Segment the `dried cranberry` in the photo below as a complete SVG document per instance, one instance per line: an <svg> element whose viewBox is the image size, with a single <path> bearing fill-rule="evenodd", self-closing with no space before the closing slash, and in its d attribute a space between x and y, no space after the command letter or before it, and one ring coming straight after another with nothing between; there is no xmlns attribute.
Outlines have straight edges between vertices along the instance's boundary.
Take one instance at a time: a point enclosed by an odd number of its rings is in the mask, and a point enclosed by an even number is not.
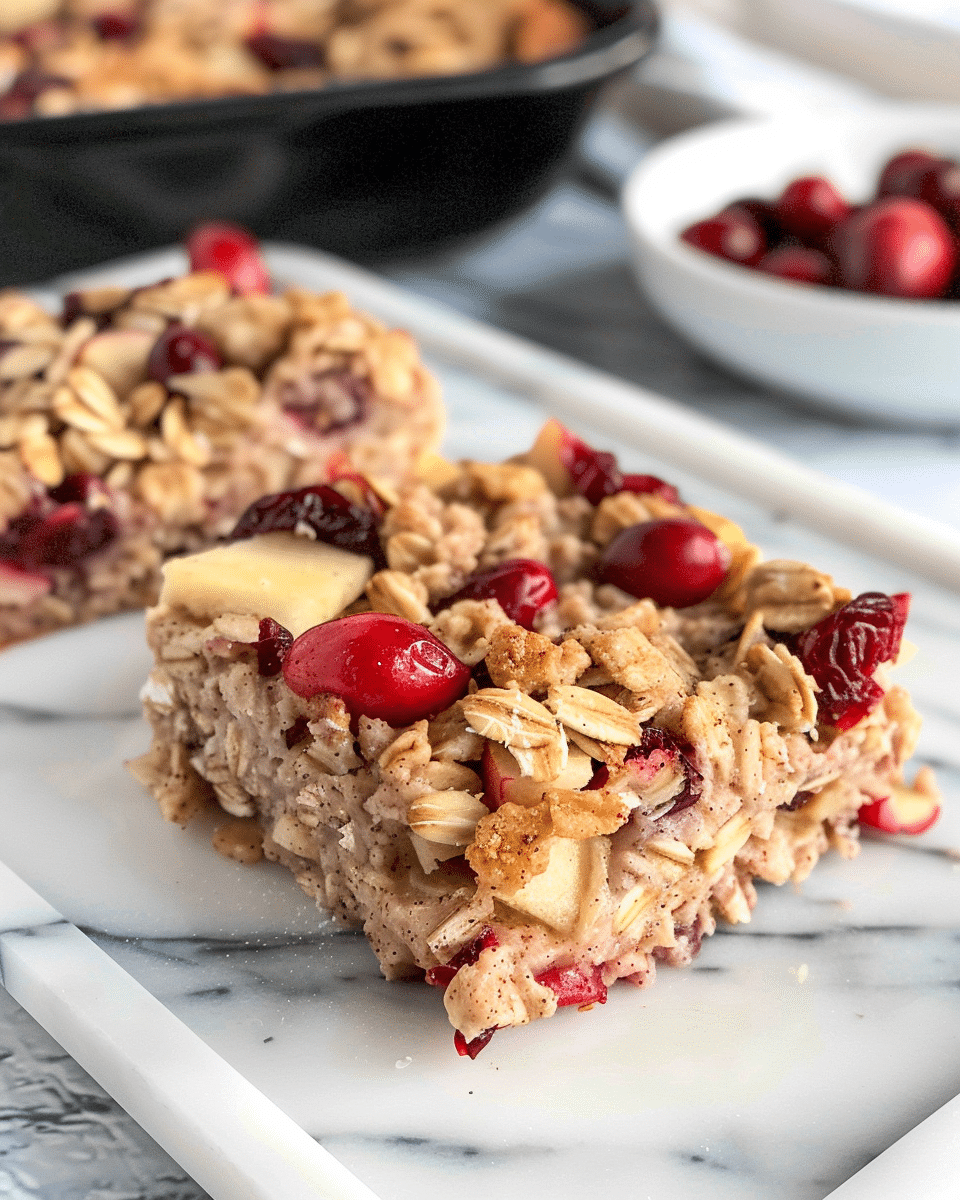
<svg viewBox="0 0 960 1200"><path fill-rule="evenodd" d="M468 1042L460 1031L456 1030L454 1036L454 1044L458 1054L474 1060L490 1041L497 1028L495 1026L484 1031Z"/></svg>
<svg viewBox="0 0 960 1200"><path fill-rule="evenodd" d="M943 295L950 283L957 258L954 240L942 217L927 203L909 198L886 197L855 213L836 228L831 241L831 248L836 257L841 286L855 290L905 298L934 298Z"/></svg>
<svg viewBox="0 0 960 1200"><path fill-rule="evenodd" d="M764 256L756 266L759 271L793 281L826 286L833 282L834 266L829 257L821 251L803 246L783 246L773 250Z"/></svg>
<svg viewBox="0 0 960 1200"><path fill-rule="evenodd" d="M20 540L13 560L25 567L53 566L62 567L74 566L89 555L102 548L114 538L118 530L117 518L108 507L90 510L80 503L71 502L60 505L50 514L27 530Z"/></svg>
<svg viewBox="0 0 960 1200"><path fill-rule="evenodd" d="M622 530L604 550L599 566L599 577L602 582L612 583L636 598L651 598L657 605L683 608L697 604L712 594L724 579L730 563L730 554L725 545L708 529L697 521L677 518L668 518L636 524Z"/></svg>
<svg viewBox="0 0 960 1200"><path fill-rule="evenodd" d="M372 388L368 380L347 370L335 369L303 377L295 382L289 380L280 390L279 400L284 409L305 427L326 433L343 428L362 420L372 394Z"/></svg>
<svg viewBox="0 0 960 1200"><path fill-rule="evenodd" d="M597 966L586 966L569 965L560 967L553 967L535 977L537 983L549 988L556 994L558 1007L576 1005L580 1006L597 1003L604 1004L607 998L607 986L603 983L601 968Z"/></svg>
<svg viewBox="0 0 960 1200"><path fill-rule="evenodd" d="M286 530L307 529L320 541L354 553L369 555L379 567L386 564L379 536L379 517L369 510L353 504L334 488L327 485L314 485L302 489L265 496L253 503L240 517L231 535L231 541L266 533Z"/></svg>
<svg viewBox="0 0 960 1200"><path fill-rule="evenodd" d="M170 377L183 374L212 372L221 369L222 360L216 347L210 339L198 331L175 323L161 334L150 353L147 366L149 377L154 380L166 384Z"/></svg>
<svg viewBox="0 0 960 1200"><path fill-rule="evenodd" d="M59 485L49 490L48 495L56 503L81 502L89 505L94 504L103 507L111 501L110 489L100 477L88 472L77 472L66 476Z"/></svg>
<svg viewBox="0 0 960 1200"><path fill-rule="evenodd" d="M808 790L799 790L792 799L778 806L779 810L789 812L797 811L811 799L815 793Z"/></svg>
<svg viewBox="0 0 960 1200"><path fill-rule="evenodd" d="M681 238L689 244L710 254L744 266L751 266L758 262L768 247L762 228L752 214L747 209L732 204L713 217L693 224L682 232Z"/></svg>
<svg viewBox="0 0 960 1200"><path fill-rule="evenodd" d="M269 70L294 69L307 69L321 67L325 64L321 48L316 42L266 33L261 33L246 38L246 45Z"/></svg>
<svg viewBox="0 0 960 1200"><path fill-rule="evenodd" d="M223 276L237 295L266 294L270 292L270 275L262 256L258 242L250 233L238 226L223 222L209 222L194 229L187 238L186 245L192 271L214 271Z"/></svg>
<svg viewBox="0 0 960 1200"><path fill-rule="evenodd" d="M92 25L98 36L103 40L121 40L130 38L139 32L140 25L138 19L132 13L104 13L93 18Z"/></svg>
<svg viewBox="0 0 960 1200"><path fill-rule="evenodd" d="M484 950L498 946L499 940L494 930L489 926L485 926L475 938L464 946L446 963L427 970L425 976L426 982L433 986L445 989L462 967L475 964Z"/></svg>
<svg viewBox="0 0 960 1200"><path fill-rule="evenodd" d="M21 119L31 115L35 102L42 93L55 88L68 88L72 86L68 79L45 72L38 68L30 67L19 74L5 93L0 96L0 119Z"/></svg>
<svg viewBox="0 0 960 1200"><path fill-rule="evenodd" d="M696 803L702 793L703 776L695 765L695 755L691 745L668 731L653 727L643 728L640 742L628 750L623 764L637 775L640 785L651 785L661 770L666 769L673 774L678 770L684 775L683 787L673 797L670 805L657 819L680 812ZM596 790L604 787L609 783L610 773L608 766L600 766L586 790Z"/></svg>
<svg viewBox="0 0 960 1200"><path fill-rule="evenodd" d="M354 716L366 715L399 727L435 715L465 695L471 670L423 626L385 613L371 612L345 616L311 628L295 639L281 666L286 684L298 695L307 698L326 692L340 697Z"/></svg>
<svg viewBox="0 0 960 1200"><path fill-rule="evenodd" d="M259 675L266 677L276 676L281 671L283 660L293 641L293 634L272 618L262 618L259 624L258 639L253 645L257 654Z"/></svg>
<svg viewBox="0 0 960 1200"><path fill-rule="evenodd" d="M671 503L680 504L680 495L676 487L653 475L628 473L623 475L621 490L637 494L648 494L657 495Z"/></svg>
<svg viewBox="0 0 960 1200"><path fill-rule="evenodd" d="M534 618L545 607L557 599L558 592L552 573L544 563L530 559L511 559L489 569L475 573L457 593L444 602L445 607L457 601L467 599L477 600L496 599L510 620L526 629L533 629Z"/></svg>
<svg viewBox="0 0 960 1200"><path fill-rule="evenodd" d="M788 184L776 204L776 212L783 227L806 244L815 246L822 245L830 231L851 212L851 206L831 181L819 176L800 177Z"/></svg>
<svg viewBox="0 0 960 1200"><path fill-rule="evenodd" d="M841 730L849 729L874 709L883 696L883 690L873 677L876 667L897 657L909 607L909 595L905 593L888 596L881 593L864 593L804 632L790 639L789 644L807 672L816 682L820 690L817 697L820 715Z"/></svg>

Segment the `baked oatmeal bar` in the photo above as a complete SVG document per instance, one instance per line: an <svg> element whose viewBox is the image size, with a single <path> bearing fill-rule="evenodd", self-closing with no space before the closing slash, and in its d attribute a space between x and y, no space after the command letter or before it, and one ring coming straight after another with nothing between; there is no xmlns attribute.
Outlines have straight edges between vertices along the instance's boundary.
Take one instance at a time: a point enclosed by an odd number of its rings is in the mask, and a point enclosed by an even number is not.
<svg viewBox="0 0 960 1200"><path fill-rule="evenodd" d="M5 0L0 7L0 121L238 95L320 88L336 82L457 74L485 70L510 62L536 62L572 51L592 29L583 11L564 0L138 0Z"/></svg>
<svg viewBox="0 0 960 1200"><path fill-rule="evenodd" d="M421 454L437 445L443 420L437 386L422 366L412 339L354 310L342 294L318 295L293 287L278 295L264 294L247 246L237 276L245 295L221 271L201 270L148 287L91 289L67 296L62 313L54 316L17 291L0 292L0 645L157 601L161 562L171 555L198 549L229 533L241 513L261 495L354 473L395 484L412 472Z"/></svg>
<svg viewBox="0 0 960 1200"><path fill-rule="evenodd" d="M684 503L673 487L654 477L622 474L614 461L550 421L529 454L507 463L445 465L431 482L406 487L381 517L370 508L352 547L329 527L323 504L301 495L266 499L241 521L237 541L169 564L160 603L147 617L156 664L143 694L153 745L132 767L168 819L183 824L211 804L230 816L214 837L218 850L242 862L277 859L318 904L366 933L388 979L422 978L441 989L460 1053L474 1056L496 1030L552 1015L559 1006L601 1004L615 979L647 986L661 963L688 964L718 921L746 922L757 899L755 882L802 881L829 848L855 856L860 821L917 833L939 814L936 786L927 767L908 786L901 769L914 748L920 723L905 691L888 678L899 648L909 597L870 593L856 597L811 565L766 560L731 521Z"/></svg>

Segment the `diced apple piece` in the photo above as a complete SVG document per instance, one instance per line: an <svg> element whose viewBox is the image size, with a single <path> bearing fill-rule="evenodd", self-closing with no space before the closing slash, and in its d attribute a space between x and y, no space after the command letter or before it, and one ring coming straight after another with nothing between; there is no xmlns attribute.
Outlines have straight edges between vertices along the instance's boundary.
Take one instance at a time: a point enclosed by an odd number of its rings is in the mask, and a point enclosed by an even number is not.
<svg viewBox="0 0 960 1200"><path fill-rule="evenodd" d="M126 397L132 389L147 379L147 361L156 340L156 336L143 330L129 329L110 329L96 335L83 345L77 357L78 364L88 366L102 376L120 398Z"/></svg>
<svg viewBox="0 0 960 1200"><path fill-rule="evenodd" d="M894 834L917 835L924 832L934 824L940 815L941 804L931 772L928 778L921 769L913 788L895 785L889 796L876 799L860 808L858 816L860 823L884 832Z"/></svg>
<svg viewBox="0 0 960 1200"><path fill-rule="evenodd" d="M576 924L585 892L590 869L589 842L552 836L549 840L549 861L545 871L535 876L510 896L501 895L497 897L514 909L540 920L560 933L570 933Z"/></svg>
<svg viewBox="0 0 960 1200"><path fill-rule="evenodd" d="M564 497L572 495L575 490L572 478L568 469L563 463L562 447L570 435L567 430L558 420L552 418L543 425L525 458L528 465L538 470L545 478L550 488L557 496Z"/></svg>
<svg viewBox="0 0 960 1200"><path fill-rule="evenodd" d="M7 562L0 562L0 605L11 607L25 607L41 597L48 594L52 589L52 582L45 574L24 570Z"/></svg>
<svg viewBox="0 0 960 1200"><path fill-rule="evenodd" d="M373 572L372 559L288 532L276 532L256 536L167 562L163 568L164 581L159 602L182 608L199 617L211 617L230 612L272 618L295 636L338 615L362 593Z"/></svg>
<svg viewBox="0 0 960 1200"><path fill-rule="evenodd" d="M487 741L484 751L481 766L484 783L484 802L493 810L510 801L530 807L540 802L547 788L558 788L581 790L591 781L594 771L591 759L585 752L572 745L568 747L567 764L555 779L545 782L521 775L520 765L509 749L498 743Z"/></svg>

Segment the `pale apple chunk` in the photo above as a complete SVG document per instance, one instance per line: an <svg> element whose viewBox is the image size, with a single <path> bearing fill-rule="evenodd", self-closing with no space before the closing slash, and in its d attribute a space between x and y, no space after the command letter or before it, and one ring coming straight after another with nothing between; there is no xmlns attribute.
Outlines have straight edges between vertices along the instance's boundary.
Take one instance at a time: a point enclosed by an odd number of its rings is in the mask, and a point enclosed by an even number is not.
<svg viewBox="0 0 960 1200"><path fill-rule="evenodd" d="M373 572L372 559L288 532L275 532L245 539L193 555L169 560L163 568L164 580L159 603L185 609L195 616L211 618L226 612L271 617L295 636L336 616L361 595Z"/></svg>
<svg viewBox="0 0 960 1200"><path fill-rule="evenodd" d="M569 435L563 425L552 417L542 427L533 445L524 457L526 463L538 470L543 475L552 491L559 497L569 496L574 492L573 482L569 471L562 461L562 448Z"/></svg>
<svg viewBox="0 0 960 1200"><path fill-rule="evenodd" d="M494 807L510 802L530 807L540 802L548 788L581 790L588 785L594 774L593 763L589 756L577 747L569 745L566 765L554 779L546 783L521 774L520 764L508 748L496 742L489 741L485 744L482 767L487 803Z"/></svg>
<svg viewBox="0 0 960 1200"><path fill-rule="evenodd" d="M578 920L589 877L591 860L588 842L552 836L549 840L549 860L546 870L535 876L510 896L499 894L497 898L518 911L535 918L561 933L568 934L572 932Z"/></svg>
<svg viewBox="0 0 960 1200"><path fill-rule="evenodd" d="M90 367L106 380L118 397L125 398L135 386L146 380L148 359L156 339L154 334L134 329L110 329L95 335L81 349L77 358L78 364Z"/></svg>

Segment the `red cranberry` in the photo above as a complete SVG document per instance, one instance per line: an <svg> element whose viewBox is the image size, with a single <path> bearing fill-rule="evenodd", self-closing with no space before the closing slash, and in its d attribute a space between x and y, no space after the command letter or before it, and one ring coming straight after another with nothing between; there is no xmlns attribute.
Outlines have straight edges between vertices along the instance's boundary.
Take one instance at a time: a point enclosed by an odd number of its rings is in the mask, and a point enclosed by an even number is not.
<svg viewBox="0 0 960 1200"><path fill-rule="evenodd" d="M681 235L683 240L703 251L741 265L752 266L762 257L767 247L763 231L754 216L747 210L737 205L731 205L713 217L696 223L685 229Z"/></svg>
<svg viewBox="0 0 960 1200"><path fill-rule="evenodd" d="M801 246L781 246L771 251L762 258L758 264L758 270L785 279L812 284L830 285L833 275L833 265L827 255L818 250Z"/></svg>
<svg viewBox="0 0 960 1200"><path fill-rule="evenodd" d="M730 563L730 555L725 545L704 525L690 519L668 518L633 525L621 531L607 547L600 560L600 577L603 582L612 583L637 598L650 598L658 605L682 608L697 604L712 594L724 579Z"/></svg>
<svg viewBox="0 0 960 1200"><path fill-rule="evenodd" d="M235 293L241 295L270 293L270 276L256 239L242 228L225 222L210 222L198 227L191 232L186 241L191 271L216 271L226 279Z"/></svg>
<svg viewBox="0 0 960 1200"><path fill-rule="evenodd" d="M793 651L820 688L817 698L820 716L841 730L849 729L875 708L883 696L883 690L872 677L877 667L897 657L909 607L909 595L905 593L888 596L881 593L865 593L854 599L809 629L789 641Z"/></svg>
<svg viewBox="0 0 960 1200"><path fill-rule="evenodd" d="M468 599L477 600L496 599L510 620L526 629L533 629L534 619L543 608L557 599L558 591L550 569L539 561L527 559L512 559L486 570L475 573L460 590L445 603L445 607L459 600Z"/></svg>
<svg viewBox="0 0 960 1200"><path fill-rule="evenodd" d="M475 964L484 950L498 946L499 940L494 930L489 926L485 926L475 938L464 946L445 964L428 969L425 974L426 982L433 986L446 988L462 967Z"/></svg>
<svg viewBox="0 0 960 1200"><path fill-rule="evenodd" d="M928 151L919 149L909 149L894 156L886 163L880 174L877 191L877 198L893 195L921 198L919 190L921 177L933 165L942 160Z"/></svg>
<svg viewBox="0 0 960 1200"><path fill-rule="evenodd" d="M956 231L960 222L960 166L952 160L937 160L921 177L919 198L927 202L939 213L950 228Z"/></svg>
<svg viewBox="0 0 960 1200"><path fill-rule="evenodd" d="M170 377L182 374L212 372L220 369L222 361L216 347L208 337L198 331L178 324L169 327L158 339L151 351L148 361L148 373L151 379L166 384Z"/></svg>
<svg viewBox="0 0 960 1200"><path fill-rule="evenodd" d="M42 93L55 88L71 88L71 81L65 78L45 72L38 68L29 67L17 76L7 91L0 96L0 119L19 119L28 117L32 114L35 102Z"/></svg>
<svg viewBox="0 0 960 1200"><path fill-rule="evenodd" d="M637 494L656 495L672 503L680 504L680 495L676 487L653 475L628 473L622 476L622 485L621 490Z"/></svg>
<svg viewBox="0 0 960 1200"><path fill-rule="evenodd" d="M855 290L907 298L931 298L941 296L949 286L957 257L953 239L943 219L926 203L909 198L887 197L852 215L835 230L832 245L837 261L841 285Z"/></svg>
<svg viewBox="0 0 960 1200"><path fill-rule="evenodd" d="M93 18L93 27L99 37L104 40L121 40L130 38L139 32L139 20L131 13L105 13Z"/></svg>
<svg viewBox="0 0 960 1200"><path fill-rule="evenodd" d="M59 505L54 511L27 530L20 540L13 557L14 561L25 567L70 567L107 545L116 536L118 525L115 515L109 508L89 509L81 503L70 502Z"/></svg>
<svg viewBox="0 0 960 1200"><path fill-rule="evenodd" d="M265 496L251 504L238 520L231 535L231 541L277 531L307 529L320 541L354 553L369 555L379 567L385 562L379 535L379 516L369 509L353 504L337 490L327 485L313 485L302 489Z"/></svg>
<svg viewBox="0 0 960 1200"><path fill-rule="evenodd" d="M496 1026L482 1032L469 1042L459 1030L454 1031L454 1044L458 1054L474 1060L478 1055L489 1043L497 1028Z"/></svg>
<svg viewBox="0 0 960 1200"><path fill-rule="evenodd" d="M558 1007L575 1005L604 1004L607 998L607 988L603 982L601 968L595 965L589 966L568 965L563 967L553 967L535 977L537 983L549 988L556 993Z"/></svg>
<svg viewBox="0 0 960 1200"><path fill-rule="evenodd" d="M684 778L683 786L673 797L669 808L658 815L667 816L681 811L695 804L702 793L703 775L695 766L695 754L690 744L667 731L649 726L642 731L641 742L627 750L624 762L637 777L640 785L652 784L660 772L665 769L672 774L681 773ZM599 768L588 786L588 790L596 790L607 786L610 776L609 768L604 765Z"/></svg>
<svg viewBox="0 0 960 1200"><path fill-rule="evenodd" d="M291 38L269 33L260 33L246 38L246 45L269 70L294 69L308 69L322 67L325 62L319 44L308 40Z"/></svg>
<svg viewBox="0 0 960 1200"><path fill-rule="evenodd" d="M822 244L835 225L850 213L851 206L832 182L820 176L810 176L797 179L788 184L776 204L776 211L784 228L804 242L816 245Z"/></svg>
<svg viewBox="0 0 960 1200"><path fill-rule="evenodd" d="M294 639L290 631L271 618L262 618L259 624L257 641L252 644L256 650L258 663L258 673L265 677L273 677L280 673L283 661Z"/></svg>
<svg viewBox="0 0 960 1200"><path fill-rule="evenodd" d="M565 429L559 450L561 464L568 471L575 490L593 504L598 504L605 496L612 495L622 490L623 478L614 455L608 452L596 450Z"/></svg>
<svg viewBox="0 0 960 1200"><path fill-rule="evenodd" d="M741 208L750 213L757 222L763 232L768 247L773 247L786 236L775 205L765 200L753 197L736 200L730 207Z"/></svg>
<svg viewBox="0 0 960 1200"><path fill-rule="evenodd" d="M296 638L285 657L282 668L285 681L294 693L307 698L324 692L339 696L354 716L366 715L399 727L435 715L465 695L471 671L423 626L383 613L352 614L311 628Z"/></svg>

